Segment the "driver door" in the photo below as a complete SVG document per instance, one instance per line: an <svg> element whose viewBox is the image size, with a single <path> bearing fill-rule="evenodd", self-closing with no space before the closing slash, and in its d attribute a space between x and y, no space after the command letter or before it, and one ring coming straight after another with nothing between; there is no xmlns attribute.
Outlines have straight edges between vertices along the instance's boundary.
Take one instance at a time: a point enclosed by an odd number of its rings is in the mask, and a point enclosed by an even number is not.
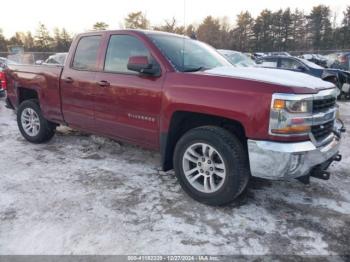
<svg viewBox="0 0 350 262"><path fill-rule="evenodd" d="M159 117L161 109L161 92L163 80L163 76L140 75L139 73L128 70L127 65L130 56L145 56L157 63L152 57L151 52L137 36L121 34L113 34L109 36L108 45L103 66L102 71L96 73L97 91L95 95L95 124L99 131L109 136L139 144L148 147L159 147Z"/></svg>

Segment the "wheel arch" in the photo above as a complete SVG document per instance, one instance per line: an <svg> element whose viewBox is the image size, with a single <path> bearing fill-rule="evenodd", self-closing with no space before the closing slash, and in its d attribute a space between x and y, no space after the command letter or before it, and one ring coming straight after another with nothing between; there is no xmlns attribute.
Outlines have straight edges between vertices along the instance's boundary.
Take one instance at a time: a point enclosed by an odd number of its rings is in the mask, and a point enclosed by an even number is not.
<svg viewBox="0 0 350 262"><path fill-rule="evenodd" d="M168 130L168 132L161 133L160 138L161 164L162 170L167 171L173 169L173 156L175 147L177 142L181 137L184 134L188 131L194 128L202 126L216 126L221 127L227 130L231 133L235 135L241 140L244 147L247 147L246 141L247 141L245 129L241 122L236 120L208 114L186 111L177 111L173 113Z"/></svg>
<svg viewBox="0 0 350 262"><path fill-rule="evenodd" d="M17 100L18 106L24 101L31 99L35 99L39 101L39 95L38 91L35 88L19 87L17 89Z"/></svg>

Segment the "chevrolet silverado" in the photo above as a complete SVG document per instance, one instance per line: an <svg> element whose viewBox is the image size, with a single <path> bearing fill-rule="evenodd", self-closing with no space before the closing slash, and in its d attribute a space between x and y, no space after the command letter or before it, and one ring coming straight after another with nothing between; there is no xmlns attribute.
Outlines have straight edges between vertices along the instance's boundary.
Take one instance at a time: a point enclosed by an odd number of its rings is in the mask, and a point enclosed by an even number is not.
<svg viewBox="0 0 350 262"><path fill-rule="evenodd" d="M6 75L8 89L7 106L16 109L19 129L24 138L33 143L42 143L52 138L58 125L62 125L123 141L161 152L161 165L164 171L173 169L182 187L192 198L210 205L225 205L235 200L245 189L251 176L272 179L307 179L311 176L328 180L330 174L326 170L333 161L340 161L339 148L343 126L337 118L336 89L333 84L303 73L261 68L235 68L211 47L199 41L173 34L152 31L132 30L114 31L91 32L78 35L73 41L64 66L48 65L9 65Z"/></svg>

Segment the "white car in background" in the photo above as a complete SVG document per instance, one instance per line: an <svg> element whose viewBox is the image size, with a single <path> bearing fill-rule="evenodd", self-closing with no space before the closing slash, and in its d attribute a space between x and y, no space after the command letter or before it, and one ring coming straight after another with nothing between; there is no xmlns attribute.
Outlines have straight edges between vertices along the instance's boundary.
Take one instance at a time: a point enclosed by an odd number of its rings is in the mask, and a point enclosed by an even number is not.
<svg viewBox="0 0 350 262"><path fill-rule="evenodd" d="M68 53L64 52L66 53L56 53L50 56L45 60L38 60L34 63L37 65L61 65L63 66L64 64Z"/></svg>
<svg viewBox="0 0 350 262"><path fill-rule="evenodd" d="M220 49L219 48L218 52L223 56L233 65L239 67L255 67L256 65L256 64L253 59L252 59L247 55L243 53L237 51Z"/></svg>

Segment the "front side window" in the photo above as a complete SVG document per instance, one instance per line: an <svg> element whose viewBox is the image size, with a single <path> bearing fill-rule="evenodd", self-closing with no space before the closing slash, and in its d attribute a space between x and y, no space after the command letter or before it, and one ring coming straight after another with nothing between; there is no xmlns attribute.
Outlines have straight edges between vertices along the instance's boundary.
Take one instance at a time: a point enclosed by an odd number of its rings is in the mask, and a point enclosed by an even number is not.
<svg viewBox="0 0 350 262"><path fill-rule="evenodd" d="M98 52L101 38L101 36L87 36L81 38L76 49L76 50L72 66L74 69L81 70L92 71L96 70Z"/></svg>
<svg viewBox="0 0 350 262"><path fill-rule="evenodd" d="M137 72L132 71L128 70L127 66L130 56L147 56L150 62L151 61L151 57L150 53L143 43L134 36L126 35L113 35L110 39L106 55L105 63L104 67L104 71L110 72L123 73L137 74Z"/></svg>

